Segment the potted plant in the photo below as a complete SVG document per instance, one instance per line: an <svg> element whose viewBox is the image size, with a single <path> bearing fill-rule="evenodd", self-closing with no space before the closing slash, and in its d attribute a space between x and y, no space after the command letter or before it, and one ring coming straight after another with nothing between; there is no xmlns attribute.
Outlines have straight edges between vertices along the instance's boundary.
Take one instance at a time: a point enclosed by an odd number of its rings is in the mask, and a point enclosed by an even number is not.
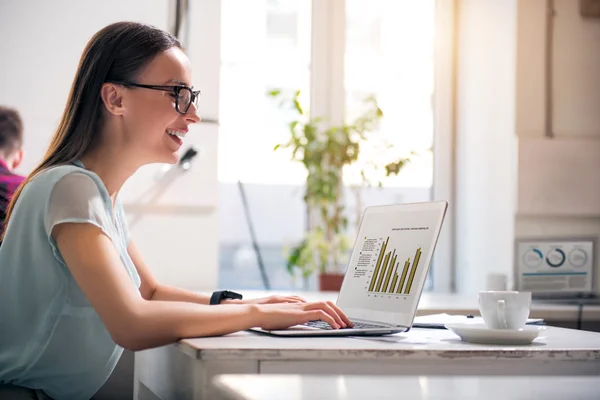
<svg viewBox="0 0 600 400"><path fill-rule="evenodd" d="M365 111L350 124L332 125L320 117L312 118L306 115L299 101L300 91L296 91L294 98L286 98L279 89L268 92L271 97L280 99L280 107L292 110L294 116L289 124L290 139L285 143L276 145L274 149L291 148L292 159L302 163L307 172L304 200L307 207L310 227L302 241L290 250L287 261L288 270L292 276L297 268L305 279L318 270L320 290L339 290L343 279L348 252L351 246L351 239L346 236L348 221L345 211L343 193L344 185L342 172L357 161L363 144L370 138L369 133L373 132L383 115L374 96L365 100ZM386 176L398 173L409 159L403 158L382 165ZM361 186L372 184L363 170L361 170L362 184L354 188L356 195L360 196ZM370 164L377 167L376 163Z"/></svg>

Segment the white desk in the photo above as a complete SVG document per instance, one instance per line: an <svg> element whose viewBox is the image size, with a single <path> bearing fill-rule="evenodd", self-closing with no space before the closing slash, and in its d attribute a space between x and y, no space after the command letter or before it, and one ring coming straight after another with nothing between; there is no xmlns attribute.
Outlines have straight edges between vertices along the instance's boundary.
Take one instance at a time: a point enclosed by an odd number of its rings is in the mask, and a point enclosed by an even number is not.
<svg viewBox="0 0 600 400"><path fill-rule="evenodd" d="M152 392L164 400L175 399L212 399L216 396L211 385L212 378L220 374L347 374L412 376L421 375L600 375L600 333L550 327L534 344L526 346L499 346L466 344L450 331L414 329L407 333L379 338L277 338L244 332L221 337L189 339L176 344L136 353L136 385L140 399L156 399Z"/></svg>
<svg viewBox="0 0 600 400"><path fill-rule="evenodd" d="M213 381L216 394L215 400L359 400L370 399L385 400L400 399L423 400L517 400L532 399L555 400L573 399L582 400L597 400L600 396L600 377L536 377L532 376L520 377L447 377L425 376L403 377L384 376L380 377L343 375L338 376L286 375L219 375Z"/></svg>

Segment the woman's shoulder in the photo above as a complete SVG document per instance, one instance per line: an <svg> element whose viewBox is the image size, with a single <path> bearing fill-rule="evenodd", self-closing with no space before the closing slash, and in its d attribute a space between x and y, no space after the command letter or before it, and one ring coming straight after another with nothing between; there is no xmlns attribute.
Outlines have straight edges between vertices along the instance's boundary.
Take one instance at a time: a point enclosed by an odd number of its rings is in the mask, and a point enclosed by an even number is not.
<svg viewBox="0 0 600 400"><path fill-rule="evenodd" d="M85 187L94 186L98 191L104 195L105 188L99 177L92 172L80 167L68 164L70 165L60 165L51 167L44 170L32 177L24 189L23 195L26 191L36 195L36 197L40 196L48 198L57 186L63 190L69 189L75 192Z"/></svg>
<svg viewBox="0 0 600 400"><path fill-rule="evenodd" d="M47 168L48 169L43 170L32 177L29 183L33 186L45 186L51 188L64 178L68 176L81 176L88 180L95 182L95 178L93 173L77 166L68 164L64 164Z"/></svg>

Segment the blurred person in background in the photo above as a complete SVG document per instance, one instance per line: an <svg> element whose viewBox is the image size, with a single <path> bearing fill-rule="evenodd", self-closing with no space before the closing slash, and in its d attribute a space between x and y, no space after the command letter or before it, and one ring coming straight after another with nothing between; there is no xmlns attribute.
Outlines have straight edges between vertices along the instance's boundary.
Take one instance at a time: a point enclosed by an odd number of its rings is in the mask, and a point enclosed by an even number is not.
<svg viewBox="0 0 600 400"><path fill-rule="evenodd" d="M0 231L4 231L4 223L8 206L13 194L25 178L13 172L20 165L23 158L23 152L22 148L23 140L23 124L19 113L14 109L0 105Z"/></svg>

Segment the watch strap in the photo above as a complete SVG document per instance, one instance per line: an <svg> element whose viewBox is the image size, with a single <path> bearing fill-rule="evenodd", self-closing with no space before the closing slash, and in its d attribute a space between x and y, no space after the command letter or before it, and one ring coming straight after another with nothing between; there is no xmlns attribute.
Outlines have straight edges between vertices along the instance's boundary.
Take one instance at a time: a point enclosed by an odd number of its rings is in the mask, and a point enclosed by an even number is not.
<svg viewBox="0 0 600 400"><path fill-rule="evenodd" d="M241 300L243 297L241 294L227 290L222 290L220 291L216 291L212 293L210 300L210 305L216 305L220 304L223 299L237 299Z"/></svg>

